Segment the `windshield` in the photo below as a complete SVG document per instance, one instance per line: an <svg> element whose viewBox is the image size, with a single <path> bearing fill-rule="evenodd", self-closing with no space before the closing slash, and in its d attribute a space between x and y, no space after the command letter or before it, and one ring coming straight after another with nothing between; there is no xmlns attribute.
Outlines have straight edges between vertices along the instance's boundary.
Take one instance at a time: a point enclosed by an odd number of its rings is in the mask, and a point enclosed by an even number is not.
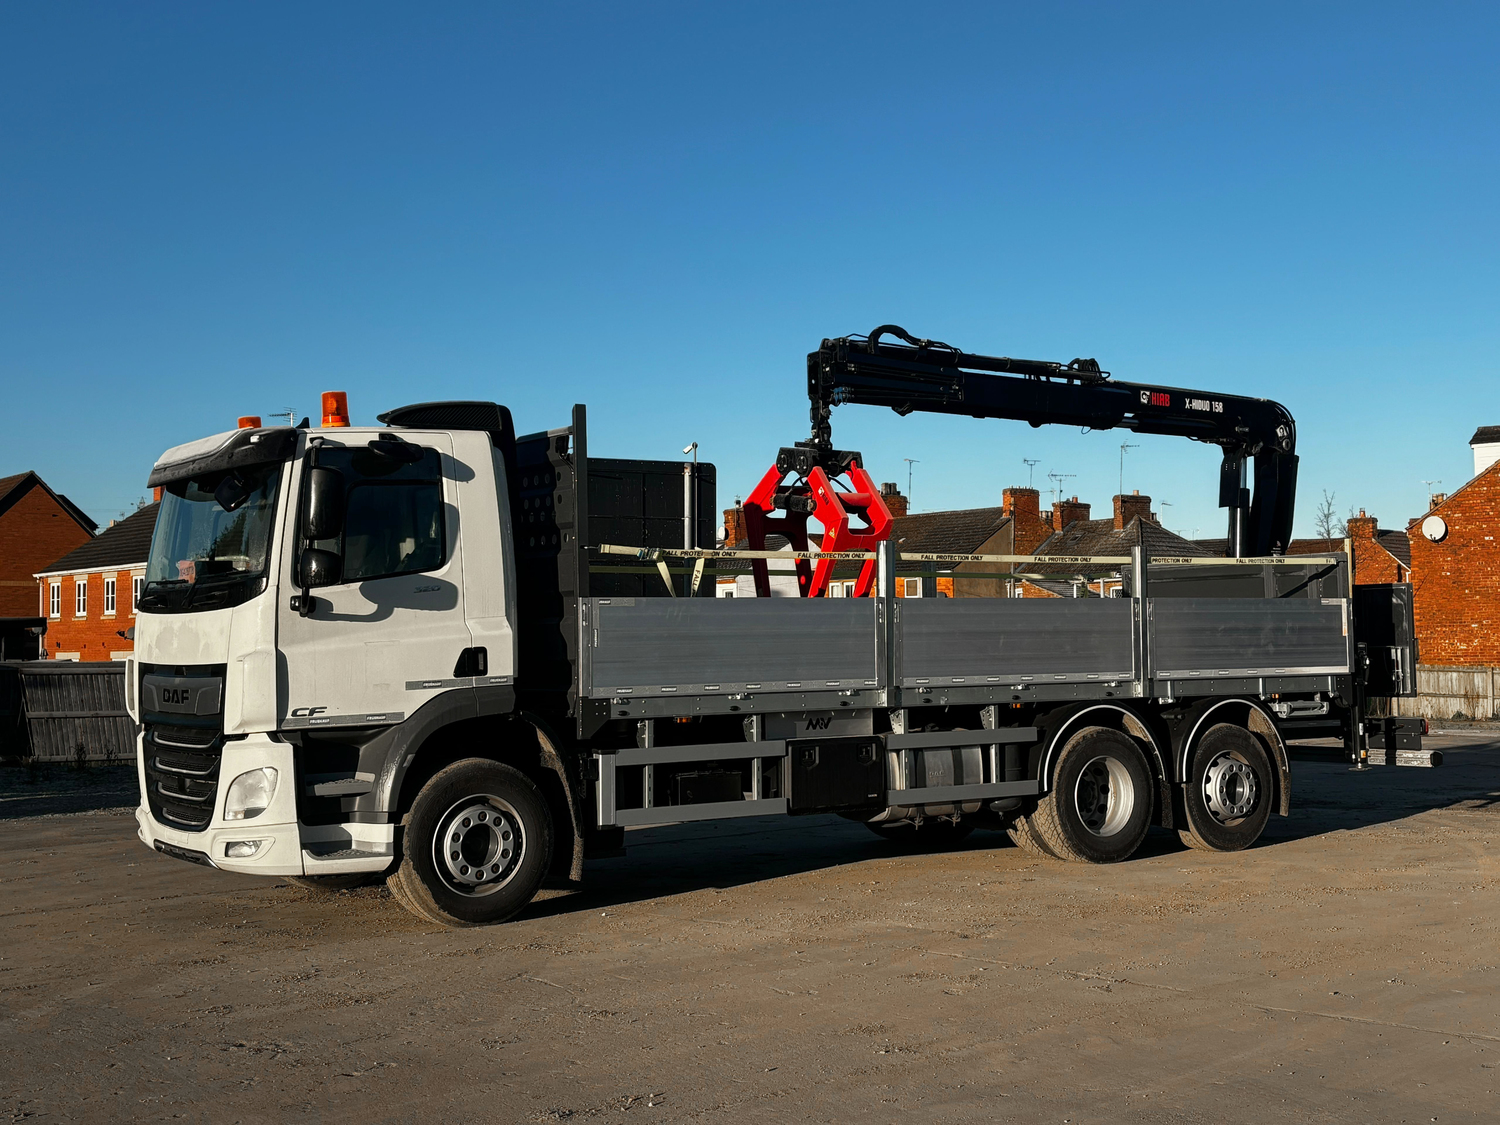
<svg viewBox="0 0 1500 1125"><path fill-rule="evenodd" d="M176 611L218 608L246 601L264 588L273 521L282 465L276 462L205 474L166 484L152 542L140 607L145 610Z"/></svg>

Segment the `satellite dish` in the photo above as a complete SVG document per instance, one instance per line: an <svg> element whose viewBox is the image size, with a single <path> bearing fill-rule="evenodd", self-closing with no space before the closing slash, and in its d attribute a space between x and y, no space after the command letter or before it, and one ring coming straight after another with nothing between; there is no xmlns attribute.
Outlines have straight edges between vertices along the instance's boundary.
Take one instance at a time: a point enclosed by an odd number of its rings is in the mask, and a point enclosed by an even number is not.
<svg viewBox="0 0 1500 1125"><path fill-rule="evenodd" d="M1440 542L1448 535L1448 526L1442 517L1432 514L1424 519L1421 526L1421 531L1425 538L1434 543Z"/></svg>

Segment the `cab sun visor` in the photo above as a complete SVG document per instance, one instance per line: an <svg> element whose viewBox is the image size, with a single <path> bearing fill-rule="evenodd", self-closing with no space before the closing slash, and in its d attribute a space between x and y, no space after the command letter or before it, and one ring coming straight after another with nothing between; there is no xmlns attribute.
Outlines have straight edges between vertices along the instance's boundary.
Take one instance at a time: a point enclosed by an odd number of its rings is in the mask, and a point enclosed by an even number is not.
<svg viewBox="0 0 1500 1125"><path fill-rule="evenodd" d="M168 451L154 465L147 482L148 487L232 469L289 459L295 449L297 430L289 427L275 427L237 430L180 446Z"/></svg>

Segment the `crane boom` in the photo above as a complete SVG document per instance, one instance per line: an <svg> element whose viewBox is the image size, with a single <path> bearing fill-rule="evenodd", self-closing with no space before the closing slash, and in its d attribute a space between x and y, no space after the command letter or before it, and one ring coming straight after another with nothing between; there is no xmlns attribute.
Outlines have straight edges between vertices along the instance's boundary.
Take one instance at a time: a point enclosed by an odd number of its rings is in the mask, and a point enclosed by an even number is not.
<svg viewBox="0 0 1500 1125"><path fill-rule="evenodd" d="M1295 421L1285 406L1270 400L1113 380L1093 359L1075 359L1069 364L964 353L944 343L916 338L898 326L884 324L865 337L826 338L818 350L808 355L808 392L811 405L812 440L798 445L810 461L836 464L843 458L832 446L831 409L845 403L887 406L902 416L916 411L1021 420L1035 427L1052 423L1097 429L1125 428L1137 433L1180 436L1222 447L1219 505L1229 510L1228 556L1281 554L1291 540L1297 466ZM1253 463L1254 490L1247 487L1247 468ZM903 343L883 343L883 336L897 336Z"/></svg>

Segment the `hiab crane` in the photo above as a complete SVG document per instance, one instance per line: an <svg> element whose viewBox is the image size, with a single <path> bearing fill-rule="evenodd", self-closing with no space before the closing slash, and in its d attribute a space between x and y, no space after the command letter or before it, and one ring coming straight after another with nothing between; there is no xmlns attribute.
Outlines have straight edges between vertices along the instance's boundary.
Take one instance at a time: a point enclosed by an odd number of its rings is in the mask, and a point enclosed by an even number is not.
<svg viewBox="0 0 1500 1125"><path fill-rule="evenodd" d="M141 726L139 832L148 847L191 862L333 888L381 878L418 915L452 925L502 921L523 909L549 870L579 879L586 857L621 854L630 827L749 816L835 813L864 823L896 847L952 844L974 828L1000 829L1038 855L1105 863L1129 857L1155 822L1197 847L1231 852L1255 842L1273 809L1290 810L1291 773L1280 724L1355 714L1366 671L1352 626L1349 555L1280 557L1290 533L1296 461L1293 419L1274 402L1113 381L1091 360L1060 364L970 355L887 326L863 338L828 339L807 361L813 435L784 449L755 494L758 519L787 521L805 595L819 592L832 562L859 562L866 598L804 599L677 597L667 559L762 561L773 552L678 548L685 518L693 541L710 541L715 514L713 465L590 457L584 406L565 425L517 437L507 408L487 402L428 402L384 412L377 427L351 427L341 396L327 396L323 429L248 426L163 453L148 481L164 489L127 677L127 703ZM832 446L831 409L841 403L1174 434L1220 444L1233 558L1153 560L1143 552L1086 560L1121 577L1122 597L897 599L895 574L903 561L861 457ZM1363 727L1348 722L1350 752L1364 758ZM825 526L819 551L804 536L810 515Z"/></svg>
<svg viewBox="0 0 1500 1125"><path fill-rule="evenodd" d="M843 404L883 405L904 416L916 411L1024 421L1035 427L1056 424L1184 437L1220 446L1219 506L1228 509L1228 557L1284 555L1292 532L1297 467L1295 422L1284 406L1269 400L1112 380L1093 358L1066 363L967 354L947 344L915 337L897 325L882 325L864 337L828 338L806 359L812 430L810 439L785 448L745 502L751 548L763 549L768 531L781 531L798 550L807 550L806 518L813 516L825 526L824 551L867 550L887 535L891 519L858 454L832 447L832 407ZM798 562L800 593L815 596L825 591L834 565L825 559L814 569L804 560ZM864 597L873 586L874 565L864 566L854 593ZM754 563L758 593L769 594L765 561ZM845 475L853 482L853 490L841 493L833 482ZM865 516L864 526L849 527L849 515ZM881 342L886 335L902 340L899 344ZM1252 465L1254 490L1246 487Z"/></svg>

